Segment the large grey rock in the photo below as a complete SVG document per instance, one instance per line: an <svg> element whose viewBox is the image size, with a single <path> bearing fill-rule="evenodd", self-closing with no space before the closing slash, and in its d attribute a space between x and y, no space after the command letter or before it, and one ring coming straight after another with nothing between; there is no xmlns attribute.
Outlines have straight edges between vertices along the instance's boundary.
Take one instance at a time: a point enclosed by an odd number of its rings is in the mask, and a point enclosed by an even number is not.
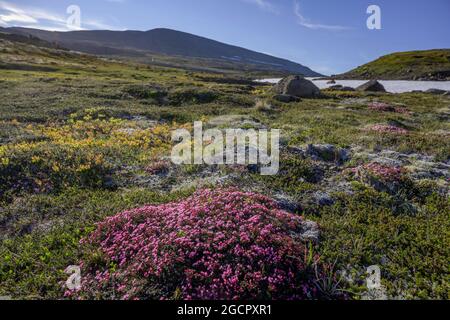
<svg viewBox="0 0 450 320"><path fill-rule="evenodd" d="M371 92L386 92L386 91L383 85L376 80L372 80L356 88L356 90L360 91Z"/></svg>
<svg viewBox="0 0 450 320"><path fill-rule="evenodd" d="M310 98L319 97L321 94L320 89L312 82L306 79L301 76L288 76L280 81L279 83L274 86L273 90L276 94L281 95L289 95L297 97L306 98Z"/></svg>

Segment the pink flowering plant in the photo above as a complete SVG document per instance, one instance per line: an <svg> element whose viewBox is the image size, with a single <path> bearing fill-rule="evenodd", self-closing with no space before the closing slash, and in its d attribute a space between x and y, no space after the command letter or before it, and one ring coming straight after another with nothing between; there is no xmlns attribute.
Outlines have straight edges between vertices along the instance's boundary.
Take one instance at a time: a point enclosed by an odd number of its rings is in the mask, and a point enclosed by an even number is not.
<svg viewBox="0 0 450 320"><path fill-rule="evenodd" d="M408 134L408 130L392 125L380 124L378 124L370 126L365 130L383 134L390 134L403 135Z"/></svg>
<svg viewBox="0 0 450 320"><path fill-rule="evenodd" d="M346 172L352 177L370 185L371 185L380 191L393 191L398 190L402 183L406 178L406 171L403 167L390 166L374 162L366 164L357 167L349 169Z"/></svg>
<svg viewBox="0 0 450 320"><path fill-rule="evenodd" d="M410 112L407 108L399 106L393 106L385 103L379 102L373 102L368 105L368 109L373 111L382 112L389 112L405 114L410 114Z"/></svg>
<svg viewBox="0 0 450 320"><path fill-rule="evenodd" d="M81 242L87 250L89 259L82 262L83 276L81 289L75 292L67 291L66 296L82 299L222 299L319 299L323 293L317 284L326 273L327 267L319 262L319 257L312 252L312 247L300 236L305 223L303 217L280 210L274 201L262 195L230 189L201 190L186 200L155 206L151 205L121 213L102 222L90 236Z"/></svg>
<svg viewBox="0 0 450 320"><path fill-rule="evenodd" d="M404 168L399 167L389 166L377 163L370 163L358 167L351 170L358 176L364 175L363 171L364 172L376 177L385 181L396 181L400 180L405 172Z"/></svg>

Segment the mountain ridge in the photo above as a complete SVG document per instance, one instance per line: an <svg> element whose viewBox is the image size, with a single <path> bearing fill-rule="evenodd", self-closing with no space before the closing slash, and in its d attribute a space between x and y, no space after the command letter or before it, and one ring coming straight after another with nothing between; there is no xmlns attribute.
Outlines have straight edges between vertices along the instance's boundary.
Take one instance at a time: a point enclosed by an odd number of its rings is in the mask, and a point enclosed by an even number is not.
<svg viewBox="0 0 450 320"><path fill-rule="evenodd" d="M177 57L208 59L229 63L248 65L256 70L268 70L302 74L306 76L316 77L322 75L301 64L285 59L276 57L237 46L223 43L219 41L181 31L164 28L158 28L145 31L130 30L122 31L96 30L69 31L65 32L51 31L18 27L2 29L12 33L34 36L46 41L60 45L68 49L93 54L105 55L138 56L144 57L148 54L159 54Z"/></svg>

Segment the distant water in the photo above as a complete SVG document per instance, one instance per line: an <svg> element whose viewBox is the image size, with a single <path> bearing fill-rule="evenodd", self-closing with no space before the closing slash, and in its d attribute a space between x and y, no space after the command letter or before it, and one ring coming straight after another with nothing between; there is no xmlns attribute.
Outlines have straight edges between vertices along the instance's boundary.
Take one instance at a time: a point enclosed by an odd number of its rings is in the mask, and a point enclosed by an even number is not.
<svg viewBox="0 0 450 320"><path fill-rule="evenodd" d="M396 93L400 93L409 92L417 90L425 91L432 88L450 91L450 81L407 81L393 80L395 81L387 80L382 80L378 82L380 82L385 88L388 92ZM320 89L324 89L334 85L341 85L355 88L367 82L367 80L336 80L336 84L327 84L328 80L313 80L313 78L306 78L309 80L313 81ZM260 82L278 83L281 79L277 78L278 79L272 78L274 79L268 79L256 80Z"/></svg>

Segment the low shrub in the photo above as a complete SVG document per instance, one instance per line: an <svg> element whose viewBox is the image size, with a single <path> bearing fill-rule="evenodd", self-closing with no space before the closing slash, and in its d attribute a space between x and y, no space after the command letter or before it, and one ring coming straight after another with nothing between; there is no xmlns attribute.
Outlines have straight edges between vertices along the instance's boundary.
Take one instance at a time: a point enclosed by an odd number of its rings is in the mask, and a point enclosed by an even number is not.
<svg viewBox="0 0 450 320"><path fill-rule="evenodd" d="M295 155L287 154L281 154L280 161L280 168L277 175L267 176L262 176L258 173L253 175L256 181L263 182L265 186L271 190L279 190L290 194L296 196L300 195L307 190L313 189L315 184L319 182L323 179L324 174L323 170L312 161L308 159L303 159Z"/></svg>
<svg viewBox="0 0 450 320"><path fill-rule="evenodd" d="M111 299L115 298L130 299L298 299L319 298L323 292L316 287L317 282L326 272L324 267L318 263L318 256L314 255L310 246L304 243L300 234L304 223L302 217L279 210L275 202L264 196L253 193L246 193L228 189L202 190L185 200L157 206L147 206L118 214L99 224L94 232L81 243L88 248L87 260L82 261L83 270L82 289L76 292L68 291L66 295L83 299Z"/></svg>
<svg viewBox="0 0 450 320"><path fill-rule="evenodd" d="M398 106L392 106L392 105L380 102L373 102L368 105L369 110L380 112L390 112L404 114L410 114L410 112L407 108Z"/></svg>
<svg viewBox="0 0 450 320"><path fill-rule="evenodd" d="M168 97L171 104L175 105L192 104L204 104L214 102L218 98L218 94L216 92L202 89L194 88L188 89L179 89L174 91L170 93Z"/></svg>
<svg viewBox="0 0 450 320"><path fill-rule="evenodd" d="M129 95L134 98L139 99L154 99L158 100L161 99L167 95L166 91L158 87L145 85L131 85L126 87L123 91L124 93Z"/></svg>
<svg viewBox="0 0 450 320"><path fill-rule="evenodd" d="M402 188L410 186L409 180L407 178L405 169L401 167L390 166L373 162L349 169L345 172L354 178L373 187L377 190L381 192L397 193Z"/></svg>

